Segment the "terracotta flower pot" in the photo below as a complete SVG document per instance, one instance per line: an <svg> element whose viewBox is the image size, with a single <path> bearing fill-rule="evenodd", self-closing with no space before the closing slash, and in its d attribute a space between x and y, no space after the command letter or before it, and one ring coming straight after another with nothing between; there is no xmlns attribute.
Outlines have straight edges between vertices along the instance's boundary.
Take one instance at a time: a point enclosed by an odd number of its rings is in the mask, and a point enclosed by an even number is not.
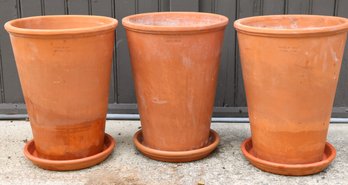
<svg viewBox="0 0 348 185"><path fill-rule="evenodd" d="M105 159L111 152L115 144L112 137L105 137L104 131L108 100L110 73L114 43L115 29L117 25L117 20L108 17L92 16L39 16L13 20L6 23L5 28L10 34L11 41L22 88L32 129L34 140L28 143L25 149L25 155L35 163L46 169L63 170L79 169L93 165Z"/></svg>
<svg viewBox="0 0 348 185"><path fill-rule="evenodd" d="M286 175L304 175L316 173L322 170L334 159L335 149L326 142L329 123L347 35L348 21L344 18L325 16L303 15L276 15L274 16L263 16L246 18L235 21L234 25L238 32L238 37L244 82L247 98L252 137L252 141L246 142L242 145L243 152L252 163L263 170Z"/></svg>
<svg viewBox="0 0 348 185"><path fill-rule="evenodd" d="M212 113L218 73L220 54L225 28L228 22L226 17L214 14L189 12L163 12L161 13L150 13L134 15L124 18L122 22L126 29L129 46L137 99L141 120L142 130L135 134L134 141L137 148L146 155L154 159L173 162L180 162L196 160L205 157L218 145L218 135L210 130L210 121Z"/></svg>

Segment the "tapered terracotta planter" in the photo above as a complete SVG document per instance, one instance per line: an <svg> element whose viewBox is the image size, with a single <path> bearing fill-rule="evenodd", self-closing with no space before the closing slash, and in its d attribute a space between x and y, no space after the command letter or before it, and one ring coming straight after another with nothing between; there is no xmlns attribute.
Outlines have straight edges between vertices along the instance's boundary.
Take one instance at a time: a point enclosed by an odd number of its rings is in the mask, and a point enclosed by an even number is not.
<svg viewBox="0 0 348 185"><path fill-rule="evenodd" d="M236 21L234 25L238 32L238 37L244 82L247 98L249 116L251 127L252 139L244 142L242 146L243 153L254 165L263 170L284 175L306 175L319 172L328 166L335 156L335 149L326 140L330 118L346 40L348 25L347 19L337 17L306 15L276 15L245 18Z"/></svg>
<svg viewBox="0 0 348 185"><path fill-rule="evenodd" d="M182 162L200 159L206 156L215 149L219 141L218 134L209 129L213 106L219 66L220 53L225 28L228 22L226 17L214 14L187 12L165 12L161 13L151 13L134 15L124 18L122 22L126 29L129 46L137 100L141 119L142 129L134 135L134 143L141 152L151 158L171 162Z"/></svg>
<svg viewBox="0 0 348 185"><path fill-rule="evenodd" d="M32 129L34 140L27 143L24 153L34 163L43 168L53 170L71 170L85 168L96 164L102 161L111 153L115 143L112 137L104 135L107 108L111 65L115 31L117 20L108 17L92 16L39 16L13 20L6 23L5 28L10 34L11 41L22 88Z"/></svg>

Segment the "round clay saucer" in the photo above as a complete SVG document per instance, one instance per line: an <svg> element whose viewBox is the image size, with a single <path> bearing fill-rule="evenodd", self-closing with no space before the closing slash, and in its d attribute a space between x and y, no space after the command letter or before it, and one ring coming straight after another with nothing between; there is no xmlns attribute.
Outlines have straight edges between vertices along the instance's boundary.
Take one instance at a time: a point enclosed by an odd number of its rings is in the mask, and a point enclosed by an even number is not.
<svg viewBox="0 0 348 185"><path fill-rule="evenodd" d="M43 159L38 157L36 149L33 140L29 141L25 146L24 150L24 154L28 159L32 161L32 163L40 167L41 168L48 170L63 171L73 170L77 170L90 167L95 165L101 162L107 158L110 155L114 148L116 144L115 140L110 135L106 134L105 133L104 147L103 151L97 154L87 157L79 159L67 160L55 160Z"/></svg>
<svg viewBox="0 0 348 185"><path fill-rule="evenodd" d="M336 155L336 151L334 147L330 143L326 142L325 149L323 155L323 159L319 162L304 164L284 164L272 162L261 159L254 156L252 142L251 138L247 138L241 145L241 149L244 155L251 164L260 169L264 171L276 174L294 176L300 176L309 175L321 172L323 170L333 161Z"/></svg>
<svg viewBox="0 0 348 185"><path fill-rule="evenodd" d="M209 142L207 146L198 149L186 151L164 151L151 148L148 147L143 144L143 137L142 132L140 129L133 137L133 141L137 149L146 156L152 159L167 162L186 162L198 160L203 158L209 155L217 146L220 140L219 136L214 130L210 130Z"/></svg>

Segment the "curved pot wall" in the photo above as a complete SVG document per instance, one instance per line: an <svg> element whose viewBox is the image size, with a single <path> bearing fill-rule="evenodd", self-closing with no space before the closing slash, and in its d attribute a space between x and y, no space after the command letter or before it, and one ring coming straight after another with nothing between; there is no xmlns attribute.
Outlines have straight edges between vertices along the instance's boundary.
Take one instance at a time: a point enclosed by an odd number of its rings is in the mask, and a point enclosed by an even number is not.
<svg viewBox="0 0 348 185"><path fill-rule="evenodd" d="M127 37L129 45L137 99L141 120L144 141L144 145L155 149L169 151L183 151L201 148L207 145L210 131L210 123L215 95L221 48L225 28L228 21L226 17L214 14L186 12L167 12L163 13L152 13L135 15L124 18L123 23L127 31Z"/></svg>
<svg viewBox="0 0 348 185"><path fill-rule="evenodd" d="M19 19L8 22L5 26L10 35L18 71L33 133L36 149L39 157L54 160L68 160L86 157L99 153L103 149L105 121L107 110L110 74L114 41L114 31L117 24L116 20L111 18L95 16L42 16Z"/></svg>
<svg viewBox="0 0 348 185"><path fill-rule="evenodd" d="M288 164L300 164L317 162L322 160L331 113L347 35L348 23L347 19L337 17L302 15L285 15L283 16L267 16L253 17L237 20L234 24L238 32L238 41L240 49L243 76L247 99L249 115L251 126L253 151L256 157L269 161Z"/></svg>

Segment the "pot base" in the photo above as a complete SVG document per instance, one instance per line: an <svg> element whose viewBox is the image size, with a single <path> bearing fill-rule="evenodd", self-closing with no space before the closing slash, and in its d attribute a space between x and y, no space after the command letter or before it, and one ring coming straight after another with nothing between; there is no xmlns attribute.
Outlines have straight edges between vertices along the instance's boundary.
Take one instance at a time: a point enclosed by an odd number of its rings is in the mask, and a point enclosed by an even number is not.
<svg viewBox="0 0 348 185"><path fill-rule="evenodd" d="M115 140L109 135L105 133L104 146L104 147L103 151L97 154L87 157L79 159L67 160L52 160L39 158L34 144L34 140L28 141L24 148L24 155L36 165L41 168L48 170L60 171L77 170L90 167L95 165L103 161L110 155L114 148L116 144Z"/></svg>
<svg viewBox="0 0 348 185"><path fill-rule="evenodd" d="M241 149L244 155L251 164L260 169L264 171L276 174L294 176L300 176L309 175L321 172L323 170L333 161L336 155L336 151L334 147L330 143L326 142L325 149L323 155L323 159L319 162L304 164L284 164L272 162L261 159L254 156L253 147L251 138L247 138L241 145Z"/></svg>
<svg viewBox="0 0 348 185"><path fill-rule="evenodd" d="M143 144L143 139L142 130L137 131L133 137L133 141L135 145L135 146L141 153L150 158L156 160L167 162L188 162L198 160L203 158L209 155L217 146L220 140L219 136L215 131L211 129L210 132L209 141L207 146L198 149L186 151L167 151L159 150L151 148L148 147Z"/></svg>

